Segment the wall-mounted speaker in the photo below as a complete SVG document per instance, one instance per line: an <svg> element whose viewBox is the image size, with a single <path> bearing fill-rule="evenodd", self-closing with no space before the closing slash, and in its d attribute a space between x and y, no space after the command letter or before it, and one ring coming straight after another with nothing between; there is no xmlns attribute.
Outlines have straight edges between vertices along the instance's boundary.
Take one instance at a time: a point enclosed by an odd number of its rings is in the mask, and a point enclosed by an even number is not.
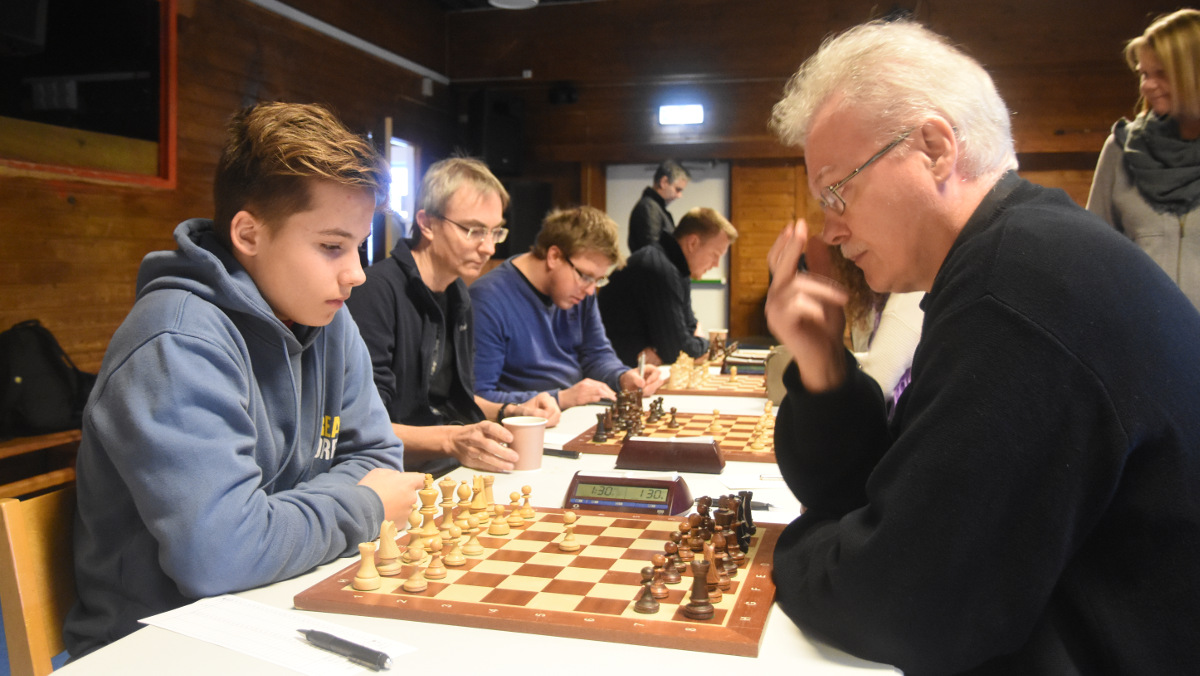
<svg viewBox="0 0 1200 676"><path fill-rule="evenodd" d="M523 149L523 101L514 94L481 89L472 95L469 104L469 130L473 154L483 160L496 176L514 176L520 174Z"/></svg>

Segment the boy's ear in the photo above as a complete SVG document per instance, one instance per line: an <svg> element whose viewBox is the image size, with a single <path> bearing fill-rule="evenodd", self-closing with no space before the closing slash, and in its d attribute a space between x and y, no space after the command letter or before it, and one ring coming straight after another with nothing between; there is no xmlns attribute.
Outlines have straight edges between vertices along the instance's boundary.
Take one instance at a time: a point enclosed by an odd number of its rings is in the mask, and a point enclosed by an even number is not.
<svg viewBox="0 0 1200 676"><path fill-rule="evenodd" d="M251 257L256 255L265 229L264 224L248 211L243 210L236 213L231 220L230 229L230 239L234 252Z"/></svg>

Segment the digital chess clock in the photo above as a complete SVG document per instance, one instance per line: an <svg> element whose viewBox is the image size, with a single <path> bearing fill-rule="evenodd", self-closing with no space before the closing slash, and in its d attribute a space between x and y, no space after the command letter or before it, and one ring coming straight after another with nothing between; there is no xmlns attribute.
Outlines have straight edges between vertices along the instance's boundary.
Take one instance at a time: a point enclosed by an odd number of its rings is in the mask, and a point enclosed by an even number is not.
<svg viewBox="0 0 1200 676"><path fill-rule="evenodd" d="M572 478L564 500L564 508L628 512L667 515L684 514L692 508L693 500L685 481L678 474L634 476L623 472L606 472L588 473L578 471Z"/></svg>

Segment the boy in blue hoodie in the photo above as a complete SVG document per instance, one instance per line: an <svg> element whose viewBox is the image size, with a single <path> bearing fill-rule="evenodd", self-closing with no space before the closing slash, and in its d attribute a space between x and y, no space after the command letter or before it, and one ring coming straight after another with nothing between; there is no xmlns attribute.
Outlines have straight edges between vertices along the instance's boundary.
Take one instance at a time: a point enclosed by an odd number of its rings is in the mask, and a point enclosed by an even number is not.
<svg viewBox="0 0 1200 676"><path fill-rule="evenodd" d="M136 630L139 619L209 596L251 588L294 576L335 558L355 553L358 543L376 538L382 520L405 521L421 482L420 475L402 472L402 450L373 384L369 355L343 303L364 278L357 249L369 232L373 214L387 198L388 174L374 149L318 106L275 103L253 106L234 116L214 184L216 219L189 219L175 229L178 250L150 253L139 270L136 304L112 339L85 414L77 465L78 510L74 535L77 600L63 628L68 651L76 658Z"/></svg>

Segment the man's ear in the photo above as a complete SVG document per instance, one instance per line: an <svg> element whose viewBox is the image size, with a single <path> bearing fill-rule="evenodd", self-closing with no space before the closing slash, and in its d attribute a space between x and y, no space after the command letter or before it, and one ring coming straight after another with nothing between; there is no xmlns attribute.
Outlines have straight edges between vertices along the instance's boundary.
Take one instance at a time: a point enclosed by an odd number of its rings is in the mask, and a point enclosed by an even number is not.
<svg viewBox="0 0 1200 676"><path fill-rule="evenodd" d="M701 243L701 238L699 234L695 232L684 235L678 242L682 250L686 254L691 254Z"/></svg>
<svg viewBox="0 0 1200 676"><path fill-rule="evenodd" d="M230 229L230 239L234 253L249 257L256 256L265 234L265 224L252 214L244 209L236 213L231 220Z"/></svg>
<svg viewBox="0 0 1200 676"><path fill-rule="evenodd" d="M431 218L430 214L423 209L420 209L415 216L415 223L421 234L424 239L431 240L433 239L430 218Z"/></svg>
<svg viewBox="0 0 1200 676"><path fill-rule="evenodd" d="M942 183L948 180L955 171L958 157L958 142L953 128L948 121L941 117L932 117L919 128L919 150L924 153L929 164L932 175L936 182Z"/></svg>

